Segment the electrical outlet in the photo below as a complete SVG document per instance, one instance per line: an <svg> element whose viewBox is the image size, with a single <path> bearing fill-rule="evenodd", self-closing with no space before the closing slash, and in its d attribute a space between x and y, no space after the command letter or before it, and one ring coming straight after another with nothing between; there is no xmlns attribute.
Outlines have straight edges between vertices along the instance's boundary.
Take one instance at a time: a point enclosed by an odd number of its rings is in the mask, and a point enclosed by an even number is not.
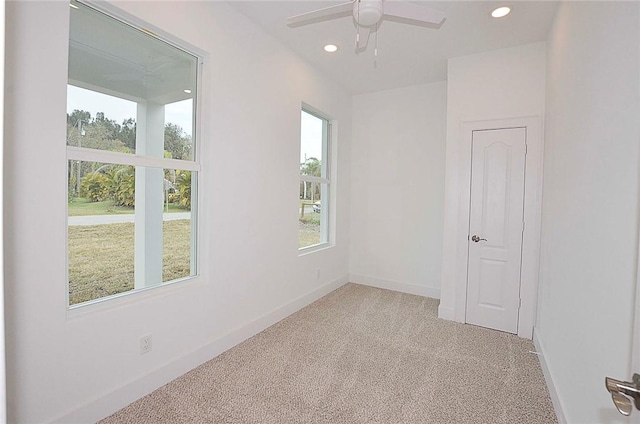
<svg viewBox="0 0 640 424"><path fill-rule="evenodd" d="M140 339L140 354L142 355L148 353L152 351L152 336L153 335L150 334L143 336Z"/></svg>

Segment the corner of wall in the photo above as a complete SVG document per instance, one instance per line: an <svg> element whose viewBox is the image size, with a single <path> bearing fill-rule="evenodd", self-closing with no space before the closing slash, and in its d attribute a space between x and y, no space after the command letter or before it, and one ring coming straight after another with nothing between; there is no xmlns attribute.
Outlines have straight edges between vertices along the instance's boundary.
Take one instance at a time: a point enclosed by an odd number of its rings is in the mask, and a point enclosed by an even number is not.
<svg viewBox="0 0 640 424"><path fill-rule="evenodd" d="M388 280L355 274L350 274L349 281L355 283L383 289L421 296L437 299L440 299L440 289L421 285Z"/></svg>

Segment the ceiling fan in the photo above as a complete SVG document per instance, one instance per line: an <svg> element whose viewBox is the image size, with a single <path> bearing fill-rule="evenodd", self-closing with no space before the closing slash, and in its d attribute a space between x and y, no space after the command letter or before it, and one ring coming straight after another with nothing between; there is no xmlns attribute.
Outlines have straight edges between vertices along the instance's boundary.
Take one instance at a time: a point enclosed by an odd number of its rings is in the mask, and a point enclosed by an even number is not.
<svg viewBox="0 0 640 424"><path fill-rule="evenodd" d="M287 22L290 27L295 27L348 16L348 11L351 13L358 27L356 38L356 50L364 50L367 45L370 33L378 28L380 21L386 16L394 18L401 18L403 23L418 25L426 23L439 27L445 17L444 12L399 0L352 0L352 1L301 14L287 18ZM361 43L360 31L363 31L363 40Z"/></svg>

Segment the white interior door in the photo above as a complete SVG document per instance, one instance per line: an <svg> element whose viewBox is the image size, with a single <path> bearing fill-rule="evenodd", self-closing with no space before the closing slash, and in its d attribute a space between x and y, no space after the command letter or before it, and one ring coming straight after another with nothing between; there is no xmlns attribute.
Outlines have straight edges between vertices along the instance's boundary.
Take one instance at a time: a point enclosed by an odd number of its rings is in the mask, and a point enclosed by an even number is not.
<svg viewBox="0 0 640 424"><path fill-rule="evenodd" d="M503 129L474 131L472 139L472 155L467 292L466 311L466 322L473 324L517 334L520 302L521 260L522 247L526 140L526 128Z"/></svg>
<svg viewBox="0 0 640 424"><path fill-rule="evenodd" d="M640 405L636 402L636 398L640 398L640 379L635 375L640 374L640 249L638 249L638 257L636 275L635 306L635 312L633 320L633 332L631 342L631 354L630 369L627 375L607 376L605 380L605 387L612 396L612 400L611 411L617 409L621 414L626 416L631 415L628 422L632 424L640 424ZM620 345L624 345L627 340L620 340ZM622 418L617 415L616 418ZM601 386L600 390L604 390Z"/></svg>

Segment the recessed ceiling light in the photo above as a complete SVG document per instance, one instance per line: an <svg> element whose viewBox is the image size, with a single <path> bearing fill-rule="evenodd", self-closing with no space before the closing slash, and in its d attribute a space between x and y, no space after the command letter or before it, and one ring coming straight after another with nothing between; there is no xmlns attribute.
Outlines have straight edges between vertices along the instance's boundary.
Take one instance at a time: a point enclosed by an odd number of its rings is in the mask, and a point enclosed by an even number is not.
<svg viewBox="0 0 640 424"><path fill-rule="evenodd" d="M338 49L339 48L335 45L333 44L328 44L324 46L324 50L327 52L332 53L337 51Z"/></svg>
<svg viewBox="0 0 640 424"><path fill-rule="evenodd" d="M496 18L500 18L505 16L509 14L510 12L510 8L505 6L497 8L491 13L492 18L493 17Z"/></svg>
<svg viewBox="0 0 640 424"><path fill-rule="evenodd" d="M79 9L79 7L75 5L70 3L71 4L69 4L71 8L78 9Z"/></svg>
<svg viewBox="0 0 640 424"><path fill-rule="evenodd" d="M189 89L184 89L184 91L183 89L184 93L190 94L192 91Z"/></svg>

